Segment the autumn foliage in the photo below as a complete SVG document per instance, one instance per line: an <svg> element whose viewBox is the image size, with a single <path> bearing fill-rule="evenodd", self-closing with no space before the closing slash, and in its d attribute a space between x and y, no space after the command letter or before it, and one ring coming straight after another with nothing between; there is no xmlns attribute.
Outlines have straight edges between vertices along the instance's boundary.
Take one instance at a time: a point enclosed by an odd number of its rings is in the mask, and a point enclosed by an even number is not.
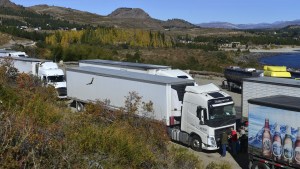
<svg viewBox="0 0 300 169"><path fill-rule="evenodd" d="M139 29L128 29L106 28L98 28L96 29L89 29L78 31L59 31L52 35L46 38L46 43L52 45L60 45L65 48L72 44L79 44L102 45L109 44L120 45L127 45L131 47L155 47L153 48L162 47L173 47L172 37L167 36L163 33L156 31L150 31Z"/></svg>

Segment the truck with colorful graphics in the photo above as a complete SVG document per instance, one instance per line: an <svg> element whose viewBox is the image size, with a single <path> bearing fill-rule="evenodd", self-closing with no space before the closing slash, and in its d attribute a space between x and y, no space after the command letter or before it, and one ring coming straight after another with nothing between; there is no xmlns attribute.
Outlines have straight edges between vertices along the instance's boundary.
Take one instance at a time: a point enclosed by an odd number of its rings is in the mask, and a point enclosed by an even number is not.
<svg viewBox="0 0 300 169"><path fill-rule="evenodd" d="M275 95L271 96L249 99L248 116L249 123L248 130L248 142L249 164L249 169L257 169L292 168L300 168L300 101L300 97L281 95Z"/></svg>

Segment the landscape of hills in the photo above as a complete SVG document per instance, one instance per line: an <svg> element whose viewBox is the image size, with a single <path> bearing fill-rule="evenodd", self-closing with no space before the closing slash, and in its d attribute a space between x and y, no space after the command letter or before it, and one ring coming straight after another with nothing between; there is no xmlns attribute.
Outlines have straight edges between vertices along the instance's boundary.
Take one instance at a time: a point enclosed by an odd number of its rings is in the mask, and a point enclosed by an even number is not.
<svg viewBox="0 0 300 169"><path fill-rule="evenodd" d="M247 29L278 29L286 27L292 25L300 25L300 19L291 21L280 21L272 23L243 24L235 24L227 22L214 22L195 24L189 22L182 19L170 19L165 21L153 18L146 12L142 9L138 8L119 8L115 10L106 16L79 10L75 9L68 8L56 6L42 5L44 4L29 7L25 7L16 4L8 0L0 0L0 7L4 7L13 8L17 10L24 10L32 12L39 14L44 14L52 16L54 20L55 19L63 20L78 24L108 27L125 28L133 28L152 29L156 30L173 29L177 28L182 29L201 28L211 28L234 29L240 30ZM12 16L6 15L2 15L1 18L9 18ZM23 21L23 18L19 18L19 19Z"/></svg>
<svg viewBox="0 0 300 169"><path fill-rule="evenodd" d="M204 28L216 28L233 29L278 29L286 27L292 25L300 25L300 19L296 20L290 21L279 21L272 23L267 23L249 24L234 24L227 22L214 22L195 24L197 25Z"/></svg>
<svg viewBox="0 0 300 169"><path fill-rule="evenodd" d="M138 8L119 8L114 11L110 14L106 16L95 14L89 12L85 12L73 9L61 7L44 5L33 6L28 8L40 14L47 14L52 16L58 19L62 19L82 24L86 24L113 27L136 28L156 29L157 30L168 28L193 28L197 26L190 23L186 21L178 19L173 19L165 21L160 20L150 17L150 15L143 10Z"/></svg>
<svg viewBox="0 0 300 169"><path fill-rule="evenodd" d="M29 7L23 7L19 5L13 3L8 0L0 0L0 7L4 7L13 8L17 10L24 10L37 13L38 14L44 14L49 15L55 19L63 20L78 24L98 26L108 27L125 28L136 28L149 29L160 30L174 28L196 28L197 26L186 21L179 19L172 19L165 21L153 18L147 13L143 10L138 8L119 8L114 11L110 14L106 16L100 15L97 14L64 7L43 5L37 5ZM10 18L13 16L6 15L2 15L1 18ZM14 17L15 19L19 19L23 22L23 18L18 18Z"/></svg>

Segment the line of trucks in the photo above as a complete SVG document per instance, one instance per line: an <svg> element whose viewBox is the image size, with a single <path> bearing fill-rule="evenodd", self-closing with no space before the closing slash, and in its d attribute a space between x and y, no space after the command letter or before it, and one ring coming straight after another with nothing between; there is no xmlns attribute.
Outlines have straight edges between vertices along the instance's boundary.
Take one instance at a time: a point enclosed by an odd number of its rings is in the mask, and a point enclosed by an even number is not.
<svg viewBox="0 0 300 169"><path fill-rule="evenodd" d="M73 100L76 104L76 110L83 111L85 103L108 100L109 98L111 108L124 107L125 96L134 91L138 93L142 98L142 102L153 102L154 118L165 122L170 136L174 140L190 146L195 150L200 151L203 149L210 150L217 150L221 132L235 127L236 115L232 98L213 84L198 86L190 75L180 70L165 66L135 63L122 62L98 60L85 60L79 62L79 67L66 69L66 83L63 71L59 69L57 64L52 61L32 58L15 57L11 57L14 66L21 72L31 74L39 77L45 84L55 86L58 91L60 98L67 98Z"/></svg>
<svg viewBox="0 0 300 169"><path fill-rule="evenodd" d="M19 73L25 73L31 75L36 76L42 80L43 84L47 86L47 85L54 86L57 92L58 98L67 98L67 93L65 76L63 70L58 67L58 64L53 62L53 61L41 59L24 57L20 57L4 56L5 57L0 57L1 60L5 59L9 59L12 60L12 66L16 68L17 69Z"/></svg>
<svg viewBox="0 0 300 169"><path fill-rule="evenodd" d="M125 96L130 92L135 91L141 96L143 102L153 101L154 119L164 121L167 127L169 136L173 140L189 146L196 151L207 150L217 150L219 147L218 143L223 132L236 127L236 114L232 97L213 84L203 85L199 86L190 75L180 70L174 70L167 66L122 62L98 60L83 60L79 62L79 67L69 68L66 69L66 80L67 78L65 97L74 101L78 111L82 111L86 103L99 101L103 101L109 98L109 107L113 108L124 107ZM260 168L299 168L300 166L300 90L300 82L296 80L292 79L265 77L254 77L242 79L242 117L249 122L248 131L248 138L249 168L253 169ZM52 83L52 76L60 77L64 75L63 72L51 74L50 66L54 62L37 60L31 58L27 61L22 60L23 64L32 65L21 71L39 76L43 80L44 78L48 84ZM16 68L20 67L20 58L14 60ZM59 67L53 66L56 71ZM140 110L141 115L145 113Z"/></svg>
<svg viewBox="0 0 300 169"><path fill-rule="evenodd" d="M168 130L168 133L171 139L190 146L193 150L200 151L203 149L210 150L216 150L219 148L218 143L222 132L227 131L231 128L236 128L236 114L232 97L219 89L218 87L212 84L198 86L192 78L187 74L181 71L174 72L169 68L153 65L96 60L80 61L78 68L67 68L66 73L68 84L67 82L68 97L76 102L77 110L82 110L85 103L99 100L110 99L110 106L115 107L120 107L124 106L124 97L131 91L136 91L141 95L144 102L152 101L154 106L154 119L165 121ZM300 100L299 96L300 92L300 82L294 79L267 77L259 77L246 78L242 80L242 118L248 121L248 142L249 168L253 169L260 168L270 169L273 168L300 168ZM174 73L166 73L169 71Z"/></svg>

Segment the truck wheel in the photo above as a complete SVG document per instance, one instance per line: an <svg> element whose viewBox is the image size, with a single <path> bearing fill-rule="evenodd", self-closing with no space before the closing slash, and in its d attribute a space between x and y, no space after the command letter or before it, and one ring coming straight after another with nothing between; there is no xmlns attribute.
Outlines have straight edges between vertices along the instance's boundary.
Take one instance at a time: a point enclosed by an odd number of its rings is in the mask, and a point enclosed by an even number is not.
<svg viewBox="0 0 300 169"><path fill-rule="evenodd" d="M256 161L252 163L251 161L249 164L249 169L271 169L264 163L262 163L258 161Z"/></svg>
<svg viewBox="0 0 300 169"><path fill-rule="evenodd" d="M200 137L196 135L194 135L194 137L193 135L190 143L190 147L194 150L200 152L202 151L202 141Z"/></svg>
<svg viewBox="0 0 300 169"><path fill-rule="evenodd" d="M83 111L84 107L82 103L78 101L76 101L76 108L77 112L79 112Z"/></svg>

